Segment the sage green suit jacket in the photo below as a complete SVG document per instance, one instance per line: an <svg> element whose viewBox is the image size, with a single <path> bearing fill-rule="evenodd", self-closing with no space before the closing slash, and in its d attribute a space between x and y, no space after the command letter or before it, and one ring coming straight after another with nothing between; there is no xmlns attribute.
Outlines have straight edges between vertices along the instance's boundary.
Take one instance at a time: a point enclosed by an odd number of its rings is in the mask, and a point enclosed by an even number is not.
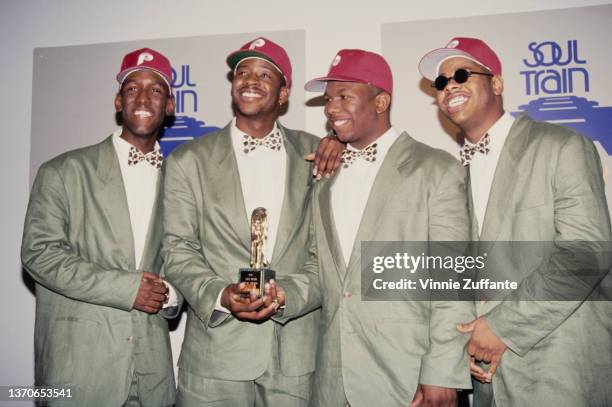
<svg viewBox="0 0 612 407"><path fill-rule="evenodd" d="M229 124L224 129L181 146L170 155L167 164L163 217L164 233L162 253L166 278L181 291L189 305L186 329L179 362L179 368L207 378L230 380L254 380L264 372L272 359L272 352L278 352L282 373L288 376L299 376L314 371L319 311L314 312L282 325L272 320L261 323L241 322L229 314L221 314L214 310L218 295L228 284L238 282L238 269L250 266L250 227L244 203L236 159L232 146ZM312 182L311 165L302 158L316 149L319 139L307 133L291 130L279 125L287 156L285 192L271 265L278 277L301 270L309 260L309 217L307 210Z"/></svg>
<svg viewBox="0 0 612 407"><path fill-rule="evenodd" d="M591 294L591 290L602 277L609 296L612 286L609 274L604 277L612 265L609 254L610 224L599 156L592 142L568 128L534 121L524 114L515 120L499 158L489 198L480 238L491 252L508 241L541 241L554 243L548 251L509 256L489 273L493 276L501 276L521 282L519 289L502 302L489 302L477 305L478 315L486 315L490 326L509 348L505 353L492 385L475 384L476 407L492 405L492 392L497 406L612 406L612 388L609 381L612 374L612 303L604 301L581 302L588 296L601 295L601 285ZM572 290L574 296L582 292L579 285L584 285L584 298L573 301L543 301L546 290ZM571 279L561 272L580 258L586 258L585 265L592 277ZM595 252L582 256L577 251L579 242L608 242L601 246L588 244L586 250L603 248L603 252Z"/></svg>
<svg viewBox="0 0 612 407"><path fill-rule="evenodd" d="M300 276L279 281L287 293L286 318L322 304L320 340L313 398L315 406L345 406L347 401L352 406L408 406L419 383L456 388L470 388L469 362L464 347L469 337L456 331L456 324L474 318L472 302L396 301L361 301L361 241L469 241L471 233L464 169L448 154L419 143L403 132L390 148L374 181L362 218L354 220L360 223L349 263L345 264L338 238L330 203L332 180L318 184L313 203L314 230L319 267L318 274L311 274L310 279Z"/></svg>
<svg viewBox="0 0 612 407"><path fill-rule="evenodd" d="M161 232L157 204L154 209L141 264L136 266L129 212L119 165L111 136L99 144L65 153L43 164L39 170L32 188L25 222L21 253L23 265L36 282L35 358L36 362L35 383L42 386L72 386L72 400L69 405L90 406L120 406L126 401L134 370L140 374L141 403L148 406L166 406L174 403L175 388L167 323L161 316L148 314L132 309L142 275L136 269L157 273L159 269ZM52 405L62 405L60 400Z"/></svg>

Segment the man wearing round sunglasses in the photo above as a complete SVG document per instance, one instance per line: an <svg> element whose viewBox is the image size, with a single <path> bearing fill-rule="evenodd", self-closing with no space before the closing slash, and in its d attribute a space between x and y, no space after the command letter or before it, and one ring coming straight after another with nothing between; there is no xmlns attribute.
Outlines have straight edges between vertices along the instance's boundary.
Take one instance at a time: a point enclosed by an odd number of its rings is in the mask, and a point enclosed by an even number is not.
<svg viewBox="0 0 612 407"><path fill-rule="evenodd" d="M492 273L501 273L520 282L519 289L500 302L482 301L477 304L478 318L457 327L460 331L472 334L467 350L471 357L471 370L474 377L475 405L480 406L520 406L558 405L571 406L612 405L612 395L606 382L612 373L609 361L612 354L612 324L609 319L610 307L606 302L585 301L593 288L583 278L584 290L571 289L585 296L569 301L523 301L549 299L534 294L543 289L563 296L563 284L552 284L578 253L568 242L610 243L611 231L599 156L592 142L569 128L535 121L525 115L514 118L504 110L502 100L503 85L501 64L495 52L481 40L472 38L453 38L447 46L428 52L419 63L420 72L436 89L436 101L443 114L460 129L465 141L460 153L462 164L469 167L474 223L480 242L550 241L551 252L545 257L515 255ZM594 285L602 279L611 266L609 256L595 252L587 257L589 271L595 272Z"/></svg>

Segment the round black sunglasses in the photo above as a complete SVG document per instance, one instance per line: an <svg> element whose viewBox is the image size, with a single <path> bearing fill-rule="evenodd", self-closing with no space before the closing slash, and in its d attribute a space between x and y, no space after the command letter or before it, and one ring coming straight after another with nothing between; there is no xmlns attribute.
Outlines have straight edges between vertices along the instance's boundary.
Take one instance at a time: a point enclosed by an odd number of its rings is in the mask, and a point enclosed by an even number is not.
<svg viewBox="0 0 612 407"><path fill-rule="evenodd" d="M461 84L466 82L470 76L475 75L480 75L492 77L494 76L493 74L481 72L475 72L462 68L456 70L452 77L447 77L443 75L439 75L431 85L433 87L440 91L444 90L452 78L457 84Z"/></svg>

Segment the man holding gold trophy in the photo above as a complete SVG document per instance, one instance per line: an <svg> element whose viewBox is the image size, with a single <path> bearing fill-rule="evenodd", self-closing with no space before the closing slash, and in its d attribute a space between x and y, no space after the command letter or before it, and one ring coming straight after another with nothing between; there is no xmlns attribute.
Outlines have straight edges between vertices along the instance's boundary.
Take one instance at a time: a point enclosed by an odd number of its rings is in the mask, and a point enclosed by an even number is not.
<svg viewBox="0 0 612 407"><path fill-rule="evenodd" d="M208 404L235 406L305 406L309 403L318 332L319 310L282 324L275 321L279 305L274 288L262 297L265 281L275 274L267 269L266 257L279 277L316 267L310 248L310 217L308 207L313 179L311 165L303 157L317 148L320 139L310 134L285 128L277 120L287 103L291 85L291 63L284 49L268 39L258 37L226 57L233 74L231 93L235 117L224 129L186 144L174 151L167 163L163 207L164 240L162 250L166 279L181 291L188 304L187 325L179 363L178 395L177 406L188 406ZM340 151L344 147L338 142L326 142ZM265 322L248 322L247 319L265 319ZM257 212L249 225L254 208Z"/></svg>

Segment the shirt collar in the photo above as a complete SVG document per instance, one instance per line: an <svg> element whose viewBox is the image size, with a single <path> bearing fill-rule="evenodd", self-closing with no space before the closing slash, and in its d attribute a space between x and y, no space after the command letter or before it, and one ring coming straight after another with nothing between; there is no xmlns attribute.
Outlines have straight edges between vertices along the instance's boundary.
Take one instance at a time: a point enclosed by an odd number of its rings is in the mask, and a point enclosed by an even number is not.
<svg viewBox="0 0 612 407"><path fill-rule="evenodd" d="M127 163L131 147L137 148L130 143L124 139L120 137L122 133L122 129L121 128L113 132L113 137L115 148L117 152L119 159L122 163L124 161ZM160 150L160 146L158 141L155 142L154 150Z"/></svg>
<svg viewBox="0 0 612 407"><path fill-rule="evenodd" d="M396 140L399 136L398 131L391 126L388 130L367 146L364 147L364 149L374 144L377 144L377 161L381 161L391 146ZM347 150L358 151L360 150L355 148L349 144L347 144Z"/></svg>
<svg viewBox="0 0 612 407"><path fill-rule="evenodd" d="M503 146L514 121L514 119L508 112L504 112L504 113L491 127L487 132L490 138L489 143L490 152L496 153L500 151ZM466 145L474 146L478 143L472 143L466 139L465 141Z"/></svg>
<svg viewBox="0 0 612 407"><path fill-rule="evenodd" d="M243 138L247 133L238 128L236 124L236 117L233 117L231 125L231 133L232 143L236 152L240 152L243 155L247 155L243 150ZM278 131L281 135L277 122L274 122L274 127L266 136ZM284 147L281 144L281 152Z"/></svg>
<svg viewBox="0 0 612 407"><path fill-rule="evenodd" d="M488 133L489 133L491 139L490 142L490 147L493 152L498 153L502 149L514 121L514 118L506 111L490 129Z"/></svg>

